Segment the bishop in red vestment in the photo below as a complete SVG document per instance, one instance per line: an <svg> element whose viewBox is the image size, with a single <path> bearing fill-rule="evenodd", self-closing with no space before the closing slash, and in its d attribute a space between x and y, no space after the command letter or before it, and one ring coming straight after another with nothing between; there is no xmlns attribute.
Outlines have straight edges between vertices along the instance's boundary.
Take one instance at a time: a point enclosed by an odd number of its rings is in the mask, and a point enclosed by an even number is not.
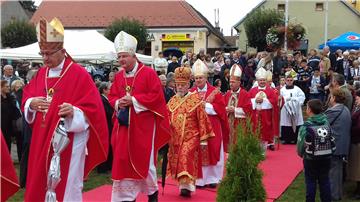
<svg viewBox="0 0 360 202"><path fill-rule="evenodd" d="M258 82L258 86L253 88L249 92L249 96L251 100L252 106L252 121L254 130L260 127L260 131L261 139L265 147L269 142L273 142L274 136L276 129L274 128L279 126L279 123L277 119L273 120L274 107L277 106L278 98L274 91L271 87L266 84L266 80L268 72L264 68L260 68L256 73L256 77Z"/></svg>
<svg viewBox="0 0 360 202"><path fill-rule="evenodd" d="M223 176L224 158L224 151L227 151L227 148L229 140L229 127L226 114L224 98L218 89L210 85L207 81L207 74L208 70L206 65L202 61L198 59L193 66L193 74L195 78L195 87L189 90L192 92L198 92L200 96L205 103L205 110L211 122L215 136L214 138L209 139L207 145L202 153L203 169L203 178L196 181L196 185L201 186L210 185L208 186L215 187L219 183Z"/></svg>
<svg viewBox="0 0 360 202"><path fill-rule="evenodd" d="M60 154L60 181L55 190L57 201L82 201L82 194L83 178L87 176L92 169L102 162L106 160L108 149L108 139L105 114L100 97L99 93L91 77L83 67L75 63L72 59L66 52L63 46L64 29L60 21L55 17L49 24L45 19L41 19L37 27L40 50L45 66L39 69L38 73L24 89L22 110L23 109L26 121L31 125L33 133L30 149L26 188L25 195L25 201L45 201L45 194L49 188L47 184L49 170L54 168L49 168L53 153L53 137L61 116L65 119L65 126L70 142Z"/></svg>
<svg viewBox="0 0 360 202"><path fill-rule="evenodd" d="M0 172L1 180L1 202L4 202L10 197L18 191L19 187L18 177L16 175L15 169L9 152L7 148L7 145L3 136L2 132L0 130L1 142L1 168Z"/></svg>
<svg viewBox="0 0 360 202"><path fill-rule="evenodd" d="M242 71L240 65L234 64L230 70L230 90L224 95L225 101L227 105L226 109L229 123L230 133L230 144L236 144L238 128L240 123L242 128L245 128L247 118L250 118L251 112L251 102L249 96L248 98L248 93L245 89L240 87Z"/></svg>
<svg viewBox="0 0 360 202"><path fill-rule="evenodd" d="M134 37L122 31L116 36L114 43L118 56L118 62L124 68L115 75L115 80L111 87L108 97L110 103L116 111L116 115L114 118L114 124L111 143L113 150L113 159L112 176L113 182L112 201L134 201L140 191L149 196L149 201L157 201L158 190L155 164L157 151L169 141L170 136L169 119L164 96L159 78L154 70L137 61L135 53L136 49L137 41Z"/></svg>
<svg viewBox="0 0 360 202"><path fill-rule="evenodd" d="M202 165L200 153L201 144L207 142L209 138L215 136L212 131L211 124L204 108L203 103L197 92L189 93L188 90L190 83L191 69L186 67L178 67L175 71L175 79L177 94L169 100L168 106L171 118L171 129L172 135L169 144L169 169L172 177L178 181L181 192L180 196L191 197L191 192L195 191L195 181L199 176L201 179L201 165Z"/></svg>

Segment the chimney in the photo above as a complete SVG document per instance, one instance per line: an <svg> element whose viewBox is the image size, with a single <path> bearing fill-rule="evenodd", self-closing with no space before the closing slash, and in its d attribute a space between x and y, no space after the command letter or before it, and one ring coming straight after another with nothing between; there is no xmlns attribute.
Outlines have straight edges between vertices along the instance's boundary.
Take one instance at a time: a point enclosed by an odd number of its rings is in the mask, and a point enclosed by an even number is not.
<svg viewBox="0 0 360 202"><path fill-rule="evenodd" d="M217 8L218 9L214 9L215 13L215 28L218 28L219 26L219 9Z"/></svg>
<svg viewBox="0 0 360 202"><path fill-rule="evenodd" d="M215 29L219 31L220 33L221 29L220 31L219 20L219 8L215 9L214 8L215 14Z"/></svg>

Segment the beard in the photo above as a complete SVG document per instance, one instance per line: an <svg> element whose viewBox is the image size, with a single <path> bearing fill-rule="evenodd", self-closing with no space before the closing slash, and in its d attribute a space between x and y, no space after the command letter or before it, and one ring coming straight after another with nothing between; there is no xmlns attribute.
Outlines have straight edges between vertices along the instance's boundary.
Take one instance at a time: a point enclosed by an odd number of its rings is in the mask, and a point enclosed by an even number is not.
<svg viewBox="0 0 360 202"><path fill-rule="evenodd" d="M176 94L180 97L184 97L185 95L185 93L183 92L177 92Z"/></svg>
<svg viewBox="0 0 360 202"><path fill-rule="evenodd" d="M176 94L177 95L181 97L183 97L189 92L186 90L182 91L177 91Z"/></svg>

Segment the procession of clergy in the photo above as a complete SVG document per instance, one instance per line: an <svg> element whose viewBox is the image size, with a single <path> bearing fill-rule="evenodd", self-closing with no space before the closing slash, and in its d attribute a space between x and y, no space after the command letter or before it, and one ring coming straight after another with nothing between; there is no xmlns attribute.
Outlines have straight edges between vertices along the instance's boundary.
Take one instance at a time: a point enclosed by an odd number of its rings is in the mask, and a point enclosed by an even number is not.
<svg viewBox="0 0 360 202"><path fill-rule="evenodd" d="M44 60L44 65L24 90L23 104L22 108L26 121L32 126L33 132L31 143L25 196L24 201L82 201L83 180L95 166L106 160L110 143L113 149L112 177L113 183L111 201L134 201L140 192L148 195L148 201L158 201L158 188L156 166L158 150L167 144L169 145L168 158L168 174L178 181L180 197L190 197L197 187L205 187L216 188L223 176L225 155L230 145L236 142L237 127L250 119L254 129L260 126L260 141L265 149L274 150L274 138L278 137L280 125L285 127L288 133L295 136L290 141L296 141L297 126L303 125L301 106L305 99L304 93L296 86L292 85L293 79L290 74L286 78L287 85L279 89L271 87L272 73L261 68L256 71L257 84L248 92L239 85L243 68L236 64L230 68L230 90L225 95L207 82L208 68L201 60L197 60L191 69L187 67L177 67L175 73L176 95L166 104L161 83L155 71L141 63L136 57L137 39L122 31L116 36L114 43L119 64L123 69L116 74L107 99L115 110L113 117L113 128L110 142L104 110L99 94L92 79L85 69L76 63L63 47L64 29L60 21L55 18L49 23L43 18L37 26L38 38L41 54ZM16 180L9 170L8 194L15 190ZM195 79L194 86L190 88L190 77ZM68 134L61 133L62 126Z"/></svg>

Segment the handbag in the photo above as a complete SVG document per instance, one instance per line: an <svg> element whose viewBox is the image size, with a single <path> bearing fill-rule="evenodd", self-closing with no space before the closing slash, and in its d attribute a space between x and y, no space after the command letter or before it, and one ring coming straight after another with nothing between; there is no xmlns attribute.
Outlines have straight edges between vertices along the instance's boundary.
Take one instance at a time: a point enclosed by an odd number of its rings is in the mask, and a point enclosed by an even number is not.
<svg viewBox="0 0 360 202"><path fill-rule="evenodd" d="M129 107L124 108L120 109L117 113L117 118L120 125L124 126L128 126L129 124Z"/></svg>

